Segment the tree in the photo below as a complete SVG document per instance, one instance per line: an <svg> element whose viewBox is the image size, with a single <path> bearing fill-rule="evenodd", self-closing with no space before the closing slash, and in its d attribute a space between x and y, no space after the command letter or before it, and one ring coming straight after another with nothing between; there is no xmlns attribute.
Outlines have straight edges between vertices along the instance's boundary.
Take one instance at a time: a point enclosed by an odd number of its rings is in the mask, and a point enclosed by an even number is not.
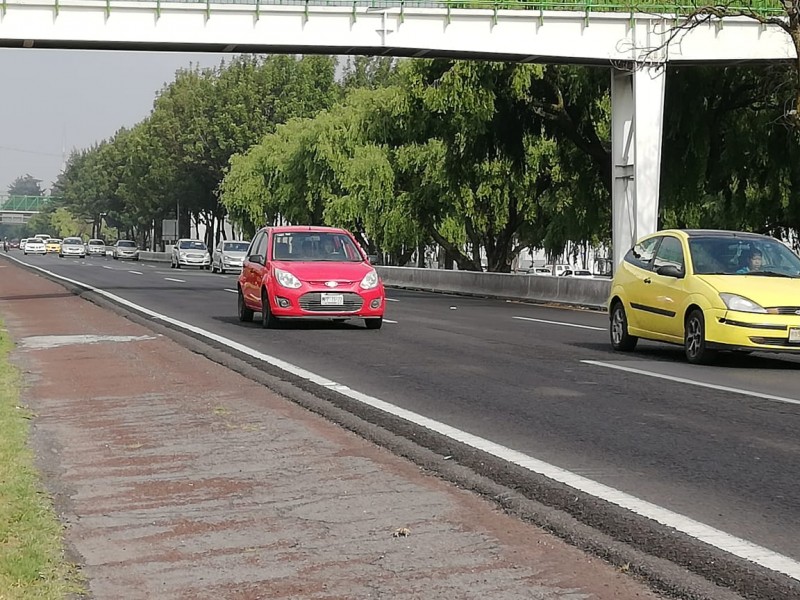
<svg viewBox="0 0 800 600"><path fill-rule="evenodd" d="M41 184L41 180L35 178L29 174L17 177L8 189L8 195L31 196L40 196L44 194L40 184Z"/></svg>

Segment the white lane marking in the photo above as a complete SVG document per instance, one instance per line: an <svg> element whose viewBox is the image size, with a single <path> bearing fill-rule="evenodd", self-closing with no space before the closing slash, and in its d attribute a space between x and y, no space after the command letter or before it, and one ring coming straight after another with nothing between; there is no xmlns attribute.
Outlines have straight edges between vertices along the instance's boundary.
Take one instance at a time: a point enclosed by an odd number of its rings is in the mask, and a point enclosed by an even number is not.
<svg viewBox="0 0 800 600"><path fill-rule="evenodd" d="M107 265L103 265L104 270L105 269L114 270L113 267Z"/></svg>
<svg viewBox="0 0 800 600"><path fill-rule="evenodd" d="M384 317L383 322L392 324L396 324L399 322L392 320L390 320L385 318Z"/></svg>
<svg viewBox="0 0 800 600"><path fill-rule="evenodd" d="M90 344L106 342L128 342L157 339L156 336L143 335L139 336L99 335L51 335L47 336L31 336L20 340L20 347L28 349L46 349L59 347L69 345Z"/></svg>
<svg viewBox="0 0 800 600"><path fill-rule="evenodd" d="M598 331L606 331L606 328L563 322L540 319L532 318L528 317L514 316L513 319L529 321L542 323L556 325L566 326L570 327L586 329Z"/></svg>
<svg viewBox="0 0 800 600"><path fill-rule="evenodd" d="M701 387L763 399L797 405L800 405L800 400L738 388L703 382L677 376L668 375L637 368L608 363L600 361L588 360L580 360L583 363L613 369L680 383Z"/></svg>
<svg viewBox="0 0 800 600"><path fill-rule="evenodd" d="M378 409L456 440L591 495L677 530L703 542L764 567L787 575L800 582L800 562L687 517L595 481L490 441L362 393L273 356L262 353L222 336L156 312L98 288L54 273L39 267L32 267L55 278L84 288L153 318L194 333L319 385Z"/></svg>
<svg viewBox="0 0 800 600"><path fill-rule="evenodd" d="M168 281L179 282L183 283L185 280L174 278L168 277L164 277L164 279Z"/></svg>
<svg viewBox="0 0 800 600"><path fill-rule="evenodd" d="M399 302L399 300L398 299L390 298L386 298L386 301L391 302Z"/></svg>
<svg viewBox="0 0 800 600"><path fill-rule="evenodd" d="M137 271L129 270L128 272L132 274L142 275L144 273Z"/></svg>
<svg viewBox="0 0 800 600"><path fill-rule="evenodd" d="M229 292L234 293L238 293L238 290L234 289L226 288L223 290Z"/></svg>

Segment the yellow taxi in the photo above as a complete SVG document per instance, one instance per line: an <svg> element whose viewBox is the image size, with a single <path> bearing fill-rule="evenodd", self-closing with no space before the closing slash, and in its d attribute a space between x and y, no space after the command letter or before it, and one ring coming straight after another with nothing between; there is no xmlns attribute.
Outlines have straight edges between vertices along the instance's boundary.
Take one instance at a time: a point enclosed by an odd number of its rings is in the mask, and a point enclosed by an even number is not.
<svg viewBox="0 0 800 600"><path fill-rule="evenodd" d="M62 240L54 238L49 238L45 243L47 253L60 253Z"/></svg>
<svg viewBox="0 0 800 600"><path fill-rule="evenodd" d="M683 345L689 363L701 364L712 362L719 350L747 351L800 352L800 258L782 242L772 237L751 233L715 230L665 230L642 238L625 256L614 275L608 304L612 347L619 351L633 351L639 338Z"/></svg>

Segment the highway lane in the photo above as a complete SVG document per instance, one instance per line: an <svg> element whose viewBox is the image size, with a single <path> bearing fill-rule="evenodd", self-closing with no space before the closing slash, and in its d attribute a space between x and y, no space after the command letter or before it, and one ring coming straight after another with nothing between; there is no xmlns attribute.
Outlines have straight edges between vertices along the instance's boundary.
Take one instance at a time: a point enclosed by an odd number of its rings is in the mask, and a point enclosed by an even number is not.
<svg viewBox="0 0 800 600"><path fill-rule="evenodd" d="M771 356L730 356L717 367L686 366L678 348L643 343L641 351L627 356L611 352L607 343L606 315L492 300L389 290L388 322L381 331L366 331L359 321L342 325L298 323L279 330L264 331L256 324L240 324L235 315L235 276L166 268L150 263L128 263L99 259L75 261L29 256L24 261L109 291L144 306L227 337L384 400L578 473L800 560L798 491L800 406L626 372L582 361L624 366L800 400L800 371L797 359Z"/></svg>

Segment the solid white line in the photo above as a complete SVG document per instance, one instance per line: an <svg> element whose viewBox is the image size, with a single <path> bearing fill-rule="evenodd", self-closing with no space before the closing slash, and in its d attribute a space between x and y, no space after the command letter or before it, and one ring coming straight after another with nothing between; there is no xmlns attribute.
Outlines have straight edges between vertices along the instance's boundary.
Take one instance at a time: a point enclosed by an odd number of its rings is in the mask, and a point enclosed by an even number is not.
<svg viewBox="0 0 800 600"><path fill-rule="evenodd" d="M386 298L386 301L391 302L399 302L399 300L398 299L390 298Z"/></svg>
<svg viewBox="0 0 800 600"><path fill-rule="evenodd" d="M705 543L769 569L785 574L800 581L800 562L682 515L587 478L488 440L383 401L296 366L283 360L252 349L240 343L146 308L101 289L56 274L39 267L34 268L63 281L82 287L153 318L194 333L316 384L328 388L348 397L486 452L507 461L648 518L686 534Z"/></svg>
<svg viewBox="0 0 800 600"><path fill-rule="evenodd" d="M800 405L800 400L737 388L693 380L686 378L658 373L642 369L598 361L588 360L580 360L583 363L628 372L690 385L753 397L790 404Z"/></svg>
<svg viewBox="0 0 800 600"><path fill-rule="evenodd" d="M226 288L223 290L229 292L234 293L238 293L238 290L236 289L232 289Z"/></svg>
<svg viewBox="0 0 800 600"><path fill-rule="evenodd" d="M567 326L570 327L586 329L600 331L605 331L608 329L599 327L563 322L532 318L528 317L514 316L513 319L523 320L555 325Z"/></svg>
<svg viewBox="0 0 800 600"><path fill-rule="evenodd" d="M174 278L168 277L164 277L164 279L168 281L179 282L183 283L185 280Z"/></svg>
<svg viewBox="0 0 800 600"><path fill-rule="evenodd" d="M103 265L104 270L105 269L114 270L113 267L107 265Z"/></svg>
<svg viewBox="0 0 800 600"><path fill-rule="evenodd" d="M128 272L132 274L142 275L144 273L137 271L129 270Z"/></svg>
<svg viewBox="0 0 800 600"><path fill-rule="evenodd" d="M396 324L399 322L392 320L390 320L385 318L384 317L383 322L392 324Z"/></svg>

